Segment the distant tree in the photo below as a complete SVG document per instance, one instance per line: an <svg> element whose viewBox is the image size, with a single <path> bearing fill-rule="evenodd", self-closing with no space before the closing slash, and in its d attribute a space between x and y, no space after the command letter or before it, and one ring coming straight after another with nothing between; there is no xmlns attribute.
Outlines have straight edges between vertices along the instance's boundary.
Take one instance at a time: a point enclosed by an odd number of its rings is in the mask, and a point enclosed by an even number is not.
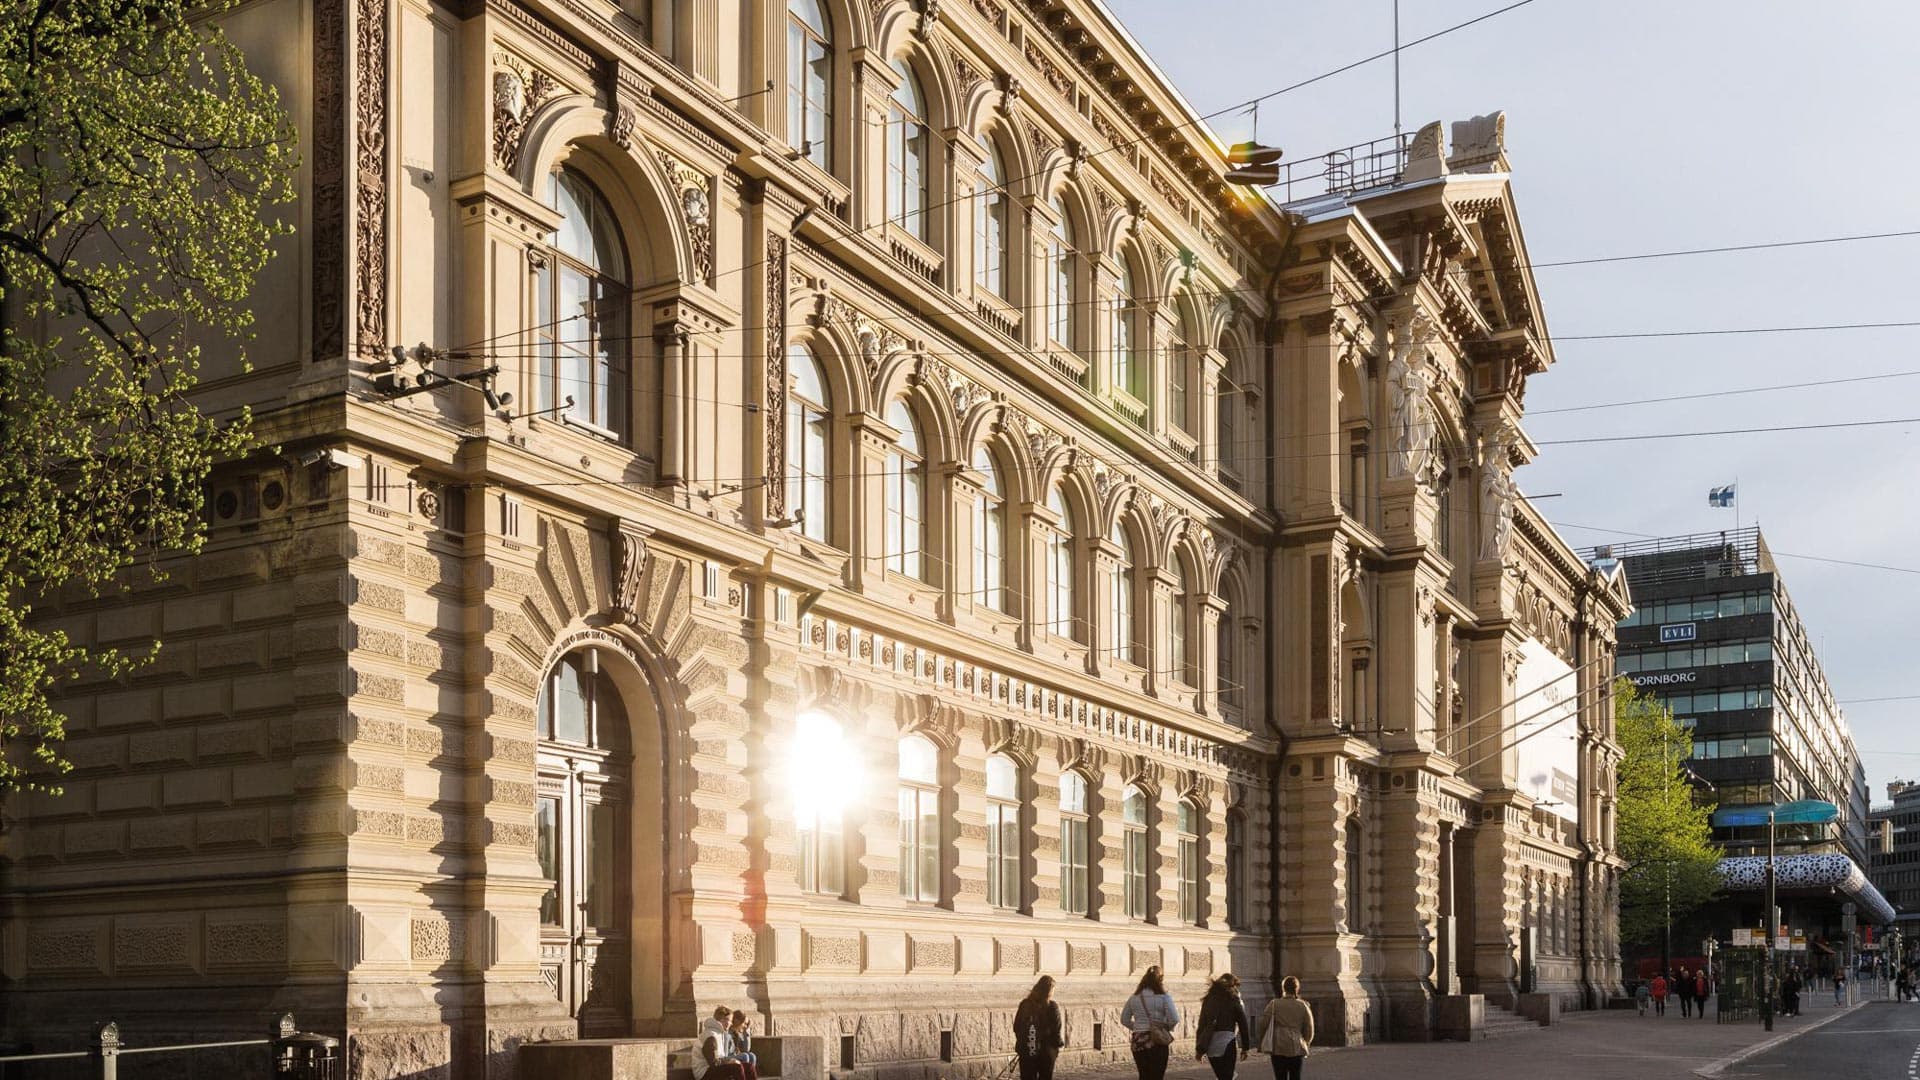
<svg viewBox="0 0 1920 1080"><path fill-rule="evenodd" d="M125 653L76 645L65 633L30 622L38 598L63 593L98 594L114 586L142 555L197 550L202 538L202 488L211 464L249 444L248 417L211 419L189 401L203 341L245 337L253 320L247 299L281 226L265 210L291 199L295 160L291 127L273 89L251 74L215 22L230 0L0 0L0 389L0 790L51 787L67 766L58 752L64 725L48 693L86 667L121 676L152 657L159 644Z"/></svg>
<svg viewBox="0 0 1920 1080"><path fill-rule="evenodd" d="M1661 940L1665 927L1713 899L1722 887L1716 868L1722 852L1710 837L1713 803L1700 800L1681 765L1692 754L1692 734L1677 723L1670 710L1656 698L1639 693L1628 680L1615 681L1617 734L1624 756L1618 771L1617 850L1629 864L1622 878L1620 923L1623 942L1646 944Z"/></svg>

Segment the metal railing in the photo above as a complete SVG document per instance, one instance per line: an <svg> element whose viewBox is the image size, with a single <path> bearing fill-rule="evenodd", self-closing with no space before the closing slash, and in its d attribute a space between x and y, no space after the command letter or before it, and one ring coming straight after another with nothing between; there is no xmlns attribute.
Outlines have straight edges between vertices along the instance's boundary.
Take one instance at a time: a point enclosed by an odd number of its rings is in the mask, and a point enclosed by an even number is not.
<svg viewBox="0 0 1920 1080"><path fill-rule="evenodd" d="M339 1073L339 1040L330 1036L299 1031L291 1013L276 1018L266 1038L136 1047L124 1045L118 1023L109 1020L92 1027L84 1049L71 1051L31 1052L0 1055L0 1077L10 1078L46 1075L33 1071L39 1063L86 1062L82 1069L63 1068L62 1075L90 1080L118 1080L120 1058L148 1054L175 1054L256 1047L268 1047L268 1053L252 1075L275 1080L335 1080ZM241 1078L249 1074L226 1069L220 1075Z"/></svg>
<svg viewBox="0 0 1920 1080"><path fill-rule="evenodd" d="M1289 203L1330 194L1345 194L1388 185L1397 181L1404 172L1413 135L1406 133L1330 151L1317 157L1300 159L1282 164L1277 191L1280 202Z"/></svg>

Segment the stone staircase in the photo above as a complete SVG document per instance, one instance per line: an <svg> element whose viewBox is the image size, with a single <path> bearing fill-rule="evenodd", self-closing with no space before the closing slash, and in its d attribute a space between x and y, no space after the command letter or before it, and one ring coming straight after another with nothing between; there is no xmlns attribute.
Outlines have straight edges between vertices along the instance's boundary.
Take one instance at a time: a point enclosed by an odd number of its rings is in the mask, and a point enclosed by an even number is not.
<svg viewBox="0 0 1920 1080"><path fill-rule="evenodd" d="M1484 1021L1479 1037L1487 1039L1508 1038L1540 1030L1543 1025L1491 1002L1485 1004Z"/></svg>

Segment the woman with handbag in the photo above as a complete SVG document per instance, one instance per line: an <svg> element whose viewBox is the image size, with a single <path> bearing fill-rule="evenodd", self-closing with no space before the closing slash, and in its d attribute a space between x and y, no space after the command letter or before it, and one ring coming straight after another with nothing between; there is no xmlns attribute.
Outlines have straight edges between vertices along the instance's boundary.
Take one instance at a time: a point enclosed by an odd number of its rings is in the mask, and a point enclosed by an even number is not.
<svg viewBox="0 0 1920 1080"><path fill-rule="evenodd" d="M1263 1016L1260 1049L1270 1054L1276 1080L1301 1080L1304 1061L1314 1037L1313 1011L1299 996L1300 984L1296 977L1288 976L1281 982L1282 996L1270 1001Z"/></svg>
<svg viewBox="0 0 1920 1080"><path fill-rule="evenodd" d="M1122 1011L1120 1023L1130 1031L1130 1047L1140 1080L1164 1080L1175 1030L1179 1022L1178 1011L1171 996L1166 992L1160 968L1156 965L1148 968L1133 995L1129 997Z"/></svg>

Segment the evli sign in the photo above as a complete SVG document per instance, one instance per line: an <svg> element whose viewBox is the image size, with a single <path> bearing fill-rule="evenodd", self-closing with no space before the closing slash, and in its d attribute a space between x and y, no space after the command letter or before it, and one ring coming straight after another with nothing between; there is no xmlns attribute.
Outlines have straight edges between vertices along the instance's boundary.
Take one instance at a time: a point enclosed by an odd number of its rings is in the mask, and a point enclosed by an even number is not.
<svg viewBox="0 0 1920 1080"><path fill-rule="evenodd" d="M1696 623L1686 623L1664 625L1660 627L1660 640L1662 644L1692 641L1696 639Z"/></svg>

